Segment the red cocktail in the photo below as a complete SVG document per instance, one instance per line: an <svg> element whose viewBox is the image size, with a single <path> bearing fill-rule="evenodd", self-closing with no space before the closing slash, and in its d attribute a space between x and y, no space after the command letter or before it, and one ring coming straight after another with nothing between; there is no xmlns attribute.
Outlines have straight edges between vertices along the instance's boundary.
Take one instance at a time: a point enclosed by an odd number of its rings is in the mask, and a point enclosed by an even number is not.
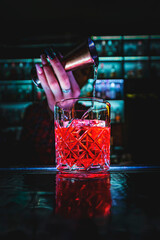
<svg viewBox="0 0 160 240"><path fill-rule="evenodd" d="M110 164L110 127L105 127L105 122L101 120L84 120L74 119L71 123L68 128L57 126L55 132L56 145L56 149L57 169L66 169L66 168L86 170L96 168L108 169Z"/></svg>
<svg viewBox="0 0 160 240"><path fill-rule="evenodd" d="M64 113L62 117L58 115L57 120L55 117L55 133L56 155L56 159L57 169L64 171L75 171L104 170L108 170L110 165L110 129L109 114L108 116L109 109L101 108L96 109L94 108L86 112L86 115L84 109L80 115L81 110L71 110L61 111L60 114Z"/></svg>

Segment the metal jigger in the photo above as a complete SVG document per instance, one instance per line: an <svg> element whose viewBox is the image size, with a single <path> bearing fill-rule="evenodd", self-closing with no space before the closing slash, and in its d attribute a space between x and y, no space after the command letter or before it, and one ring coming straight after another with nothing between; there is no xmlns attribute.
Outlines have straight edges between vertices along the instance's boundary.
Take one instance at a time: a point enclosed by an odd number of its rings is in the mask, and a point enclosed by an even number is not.
<svg viewBox="0 0 160 240"><path fill-rule="evenodd" d="M62 61L61 61L66 71L74 70L87 67L94 65L97 67L98 67L99 60L98 62L98 55L95 46L94 42L89 38L86 41L73 50L65 56L63 57ZM38 78L35 67L33 68L31 72L32 79L34 83L35 83L37 87L42 88L40 81Z"/></svg>

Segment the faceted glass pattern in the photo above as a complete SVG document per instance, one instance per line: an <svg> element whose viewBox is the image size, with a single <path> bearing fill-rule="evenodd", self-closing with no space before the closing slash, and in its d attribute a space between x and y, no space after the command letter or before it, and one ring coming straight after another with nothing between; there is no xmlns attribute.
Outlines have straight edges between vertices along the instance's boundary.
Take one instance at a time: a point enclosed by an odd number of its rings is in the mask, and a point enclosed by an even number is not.
<svg viewBox="0 0 160 240"><path fill-rule="evenodd" d="M71 118L71 121L61 121L64 119L64 115L59 122L56 118L55 121L55 135L56 155L56 159L57 169L63 171L78 171L101 170L108 170L110 165L110 125L106 126L106 121L98 119L82 119L84 118L77 119Z"/></svg>

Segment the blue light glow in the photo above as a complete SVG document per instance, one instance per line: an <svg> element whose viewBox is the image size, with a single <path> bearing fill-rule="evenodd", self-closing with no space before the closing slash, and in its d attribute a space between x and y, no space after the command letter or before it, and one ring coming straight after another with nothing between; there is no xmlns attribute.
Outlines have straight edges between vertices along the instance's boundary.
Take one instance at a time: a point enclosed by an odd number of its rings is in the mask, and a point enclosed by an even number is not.
<svg viewBox="0 0 160 240"><path fill-rule="evenodd" d="M144 170L153 170L160 169L160 166L110 166L110 168L109 172L116 171L127 171ZM0 168L0 171L44 171L57 172L59 171L55 168L57 167L11 167L7 168Z"/></svg>

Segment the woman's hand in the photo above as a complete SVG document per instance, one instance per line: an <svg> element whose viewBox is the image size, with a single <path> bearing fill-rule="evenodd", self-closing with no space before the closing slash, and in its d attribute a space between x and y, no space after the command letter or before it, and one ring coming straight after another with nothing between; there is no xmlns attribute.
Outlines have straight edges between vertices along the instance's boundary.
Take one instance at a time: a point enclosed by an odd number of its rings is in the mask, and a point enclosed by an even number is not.
<svg viewBox="0 0 160 240"><path fill-rule="evenodd" d="M42 66L41 68L39 64L36 64L36 68L38 77L45 92L50 110L53 112L54 110L54 106L56 102L62 100L62 99L73 98L79 97L80 93L80 89L78 84L75 79L71 71L67 72L65 70L63 66L58 58L51 48L45 50L46 54L47 54L47 58L45 54L41 55ZM49 59L49 63L48 60L46 60Z"/></svg>

